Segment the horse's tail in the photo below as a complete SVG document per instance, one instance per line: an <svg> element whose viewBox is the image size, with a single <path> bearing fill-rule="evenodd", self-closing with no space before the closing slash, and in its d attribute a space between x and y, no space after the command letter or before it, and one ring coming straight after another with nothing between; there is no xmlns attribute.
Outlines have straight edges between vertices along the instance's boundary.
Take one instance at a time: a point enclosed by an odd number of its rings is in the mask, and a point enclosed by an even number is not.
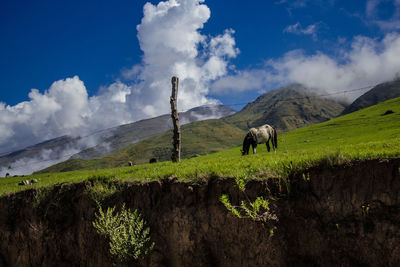
<svg viewBox="0 0 400 267"><path fill-rule="evenodd" d="M278 145L277 132L275 128L273 126L273 135L272 142L275 149L276 150Z"/></svg>

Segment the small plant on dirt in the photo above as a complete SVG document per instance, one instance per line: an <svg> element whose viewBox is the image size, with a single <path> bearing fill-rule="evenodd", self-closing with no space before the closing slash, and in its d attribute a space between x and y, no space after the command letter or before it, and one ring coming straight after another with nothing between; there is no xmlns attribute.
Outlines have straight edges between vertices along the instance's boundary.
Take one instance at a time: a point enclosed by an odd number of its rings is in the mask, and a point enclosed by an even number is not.
<svg viewBox="0 0 400 267"><path fill-rule="evenodd" d="M310 182L311 178L310 180L310 175L307 171L307 174L305 173L302 174L302 177L304 181L309 182Z"/></svg>
<svg viewBox="0 0 400 267"><path fill-rule="evenodd" d="M154 244L150 239L150 228L146 226L146 223L136 209L132 212L130 209L126 209L124 203L120 212L115 213L115 207L112 208L108 207L105 213L100 206L99 208L99 212L95 214L96 219L93 224L99 234L104 235L109 240L110 252L113 255L117 258L119 262L124 263L134 260L137 260L141 257L150 253L154 246Z"/></svg>
<svg viewBox="0 0 400 267"><path fill-rule="evenodd" d="M236 178L236 184L239 190L245 195L246 201L242 200L240 205L232 205L229 199L228 195L225 194L220 197L220 200L225 207L233 214L239 218L249 218L255 221L259 221L265 223L272 220L277 221L277 216L270 212L270 201L259 196L254 200L256 201L251 201L246 193L246 180L242 178Z"/></svg>
<svg viewBox="0 0 400 267"><path fill-rule="evenodd" d="M120 190L121 184L114 180L109 178L96 177L92 177L86 185L86 190L90 198L95 201L98 205L101 205L105 200L113 195Z"/></svg>
<svg viewBox="0 0 400 267"><path fill-rule="evenodd" d="M38 207L45 202L49 195L52 190L52 188L50 187L43 187L35 190L34 195L34 200L33 204L36 208Z"/></svg>

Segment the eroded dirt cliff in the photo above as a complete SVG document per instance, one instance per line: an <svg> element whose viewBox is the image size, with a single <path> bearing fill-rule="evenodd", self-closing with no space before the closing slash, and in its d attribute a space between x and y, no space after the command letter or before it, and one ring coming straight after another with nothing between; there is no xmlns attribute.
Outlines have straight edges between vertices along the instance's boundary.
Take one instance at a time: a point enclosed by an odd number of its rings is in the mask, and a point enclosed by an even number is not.
<svg viewBox="0 0 400 267"><path fill-rule="evenodd" d="M123 201L130 209L137 208L150 226L152 239L156 244L150 256L137 264L144 266L313 266L354 266L396 266L400 261L400 190L399 159L365 161L328 168L315 168L290 179L290 185L280 189L277 179L250 182L247 186L247 193L251 199L261 195L272 199L272 211L276 213L279 220L266 225L246 219L239 219L230 214L218 199L223 194L229 194L233 203L237 203L245 197L236 189L234 179L213 178L195 183L168 179L140 184L124 183L116 193L104 201L105 206L120 205ZM112 266L113 259L108 252L108 242L94 230L92 223L97 207L88 190L92 182L59 185L45 194L29 190L0 198L0 266ZM270 227L276 227L272 238L269 231Z"/></svg>

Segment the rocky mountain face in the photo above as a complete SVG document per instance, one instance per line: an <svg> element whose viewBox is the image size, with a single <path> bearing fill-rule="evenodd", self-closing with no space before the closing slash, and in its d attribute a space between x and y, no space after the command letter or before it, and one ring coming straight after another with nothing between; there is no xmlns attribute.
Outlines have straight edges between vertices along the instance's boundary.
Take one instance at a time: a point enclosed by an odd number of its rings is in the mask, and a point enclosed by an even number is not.
<svg viewBox="0 0 400 267"><path fill-rule="evenodd" d="M390 99L395 98L400 96L400 79L394 81L383 83L376 86L361 96L357 98L354 102L345 109L342 114L346 114L351 113L364 108L371 106Z"/></svg>
<svg viewBox="0 0 400 267"><path fill-rule="evenodd" d="M260 96L253 102L248 104L240 111L231 116L225 118L226 121L235 125L243 129L247 129L265 124L269 124L275 127L280 133L285 132L316 123L323 122L339 115L344 110L344 106L333 100L320 97L312 91L299 84L295 84L274 90Z"/></svg>
<svg viewBox="0 0 400 267"><path fill-rule="evenodd" d="M218 199L223 194L228 194L233 204L238 206L245 196L235 185L234 179L212 178L191 182L166 179L143 183L132 183L116 184L117 192L102 201L104 207L121 206L123 202L130 210L138 209L149 226L152 240L156 245L148 257L128 266L326 266L396 266L400 260L400 215L399 211L400 193L399 159L355 162L341 166L320 167L308 170L307 180L301 174L290 177L282 188L279 179L270 179L249 181L246 192L253 201L258 195L271 200L271 212L278 218L264 223L244 218L240 219L231 214ZM108 251L108 240L96 233L92 224L98 207L91 192L96 185L94 180L80 183L69 183L56 186L50 190L30 189L0 198L0 266L113 266L113 258Z"/></svg>

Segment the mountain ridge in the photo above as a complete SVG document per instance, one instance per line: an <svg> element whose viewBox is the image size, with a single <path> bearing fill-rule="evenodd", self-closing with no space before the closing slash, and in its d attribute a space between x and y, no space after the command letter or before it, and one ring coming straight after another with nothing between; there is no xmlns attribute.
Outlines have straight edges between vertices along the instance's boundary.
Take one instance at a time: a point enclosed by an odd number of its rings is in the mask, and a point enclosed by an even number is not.
<svg viewBox="0 0 400 267"><path fill-rule="evenodd" d="M242 142L248 127L258 126L267 123L277 127L280 133L311 124L328 120L340 114L344 107L334 101L320 98L314 93L302 85L292 85L277 89L262 95L235 114L216 120L207 120L190 123L185 125L181 128L182 134L182 158L188 158L199 155L203 155L239 146ZM101 158L86 161L75 159L63 162L39 172L47 172L68 171L87 168L94 169L126 166L127 162L131 161L137 164L147 163L152 158L162 161L170 160L172 132L168 131L134 144ZM277 109L290 114L292 121L282 120ZM271 114L278 114L275 116L271 116L272 120L265 120ZM284 108L284 104L290 100L291 104ZM266 106L266 102L273 103ZM307 105L303 108L297 107Z"/></svg>
<svg viewBox="0 0 400 267"><path fill-rule="evenodd" d="M66 157L81 158L87 159L104 156L128 145L166 131L172 128L171 118L169 114L165 114L160 116L143 120L95 132L94 134L83 137L79 137L63 136L41 142L16 151L11 152L0 156L0 170L2 169L5 176L5 172L23 174L27 173L18 172L19 168L24 168L24 166L29 159L37 158L39 162L48 160L42 156L46 156L53 159L61 159ZM215 118L230 115L236 111L224 105L204 105L179 113L181 122L183 124L203 119L208 117ZM92 146L81 149L83 142L85 146L90 142L98 143ZM15 169L13 166L17 165ZM11 167L10 171L8 167ZM63 152L68 151L68 153Z"/></svg>
<svg viewBox="0 0 400 267"><path fill-rule="evenodd" d="M324 121L337 116L344 110L344 106L334 100L320 97L312 90L300 84L294 84L283 87L268 92L260 96L254 101L248 104L240 111L223 119L243 129L247 129L251 127L259 126L265 124L270 124L276 128L280 133L288 131L315 123Z"/></svg>
<svg viewBox="0 0 400 267"><path fill-rule="evenodd" d="M395 80L379 84L375 86L370 90L365 93L359 97L354 101L347 107L345 109L342 113L342 115L354 112L363 108L365 108L393 98L400 97L400 79Z"/></svg>

